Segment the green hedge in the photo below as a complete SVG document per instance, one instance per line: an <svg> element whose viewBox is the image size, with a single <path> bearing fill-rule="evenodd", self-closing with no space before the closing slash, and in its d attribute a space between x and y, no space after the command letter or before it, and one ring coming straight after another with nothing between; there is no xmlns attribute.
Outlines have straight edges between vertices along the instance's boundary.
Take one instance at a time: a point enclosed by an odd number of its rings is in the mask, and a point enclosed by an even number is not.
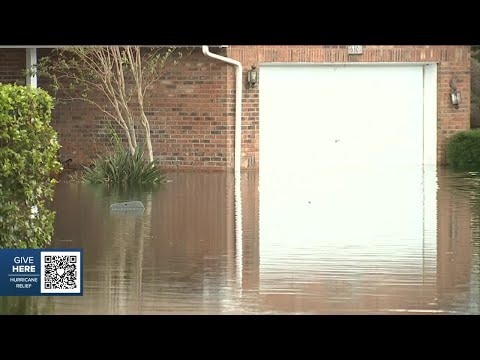
<svg viewBox="0 0 480 360"><path fill-rule="evenodd" d="M466 170L480 170L480 130L469 130L467 131L463 131L456 134L448 141L446 151L447 164L457 169Z"/></svg>
<svg viewBox="0 0 480 360"><path fill-rule="evenodd" d="M0 83L0 248L34 248L45 247L50 243L53 232L54 213L45 208L45 202L53 199L53 187L56 182L51 176L61 170L61 166L57 159L57 153L60 147L57 140L57 134L50 125L52 105L52 99L44 90L21 86Z"/></svg>

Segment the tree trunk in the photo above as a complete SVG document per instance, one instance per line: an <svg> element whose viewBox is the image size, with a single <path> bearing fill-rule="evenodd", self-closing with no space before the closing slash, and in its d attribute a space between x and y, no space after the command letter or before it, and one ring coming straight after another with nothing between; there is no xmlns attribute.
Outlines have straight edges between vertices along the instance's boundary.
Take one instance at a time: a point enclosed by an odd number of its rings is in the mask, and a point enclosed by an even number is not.
<svg viewBox="0 0 480 360"><path fill-rule="evenodd" d="M131 137L128 131L126 131L128 146L129 152L133 155L135 151L135 147L133 146Z"/></svg>
<svg viewBox="0 0 480 360"><path fill-rule="evenodd" d="M145 140L146 141L147 149L148 153L149 161L152 162L154 161L152 145L150 135L148 132L148 135ZM147 127L149 128L148 124L147 122ZM147 130L149 131L149 129Z"/></svg>
<svg viewBox="0 0 480 360"><path fill-rule="evenodd" d="M132 145L130 149L131 154L133 155L137 146L137 142L135 128L134 130L133 124L132 126L128 128L127 132L131 138L132 140Z"/></svg>
<svg viewBox="0 0 480 360"><path fill-rule="evenodd" d="M145 141L147 148L147 153L149 161L150 162L154 161L152 145L151 141L151 137L149 123L142 106L141 112L141 116L142 124L144 128L145 137Z"/></svg>

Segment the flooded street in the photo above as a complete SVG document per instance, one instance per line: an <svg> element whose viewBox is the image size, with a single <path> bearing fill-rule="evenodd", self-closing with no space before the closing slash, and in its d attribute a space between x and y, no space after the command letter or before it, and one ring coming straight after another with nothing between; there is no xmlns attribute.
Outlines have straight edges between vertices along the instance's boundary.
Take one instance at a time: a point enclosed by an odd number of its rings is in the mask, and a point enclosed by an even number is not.
<svg viewBox="0 0 480 360"><path fill-rule="evenodd" d="M169 183L155 190L125 194L111 193L102 186L62 183L57 185L53 207L57 212L53 248L84 248L84 297L0 298L0 313L79 314L418 314L444 313L480 314L480 175L426 166L393 169L333 168L317 169L312 173L266 171L242 173L240 188L235 191L234 173L168 173ZM111 202L140 199L146 207L144 213L114 214L108 209Z"/></svg>

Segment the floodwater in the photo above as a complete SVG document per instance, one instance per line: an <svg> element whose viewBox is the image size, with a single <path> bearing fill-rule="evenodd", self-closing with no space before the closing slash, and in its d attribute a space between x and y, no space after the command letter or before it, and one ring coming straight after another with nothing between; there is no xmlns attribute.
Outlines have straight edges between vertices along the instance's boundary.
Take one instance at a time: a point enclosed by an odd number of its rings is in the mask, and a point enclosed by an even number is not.
<svg viewBox="0 0 480 360"><path fill-rule="evenodd" d="M168 173L169 183L155 190L120 194L110 192L102 186L62 183L57 186L53 207L57 212L53 248L84 248L83 297L0 297L0 313L55 314L480 314L480 174L454 171L442 168L421 166L402 169L326 168L311 174L296 172L245 172L236 183L232 173ZM144 213L112 214L109 209L111 202L140 199L146 207Z"/></svg>

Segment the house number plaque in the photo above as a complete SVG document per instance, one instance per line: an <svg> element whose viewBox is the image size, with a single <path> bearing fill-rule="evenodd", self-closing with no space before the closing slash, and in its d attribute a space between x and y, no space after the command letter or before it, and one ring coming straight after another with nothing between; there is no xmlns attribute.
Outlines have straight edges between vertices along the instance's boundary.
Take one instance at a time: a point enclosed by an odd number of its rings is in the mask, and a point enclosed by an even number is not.
<svg viewBox="0 0 480 360"><path fill-rule="evenodd" d="M363 46L361 45L350 45L352 46L347 46L347 50L349 55L353 55L362 54L363 52Z"/></svg>

